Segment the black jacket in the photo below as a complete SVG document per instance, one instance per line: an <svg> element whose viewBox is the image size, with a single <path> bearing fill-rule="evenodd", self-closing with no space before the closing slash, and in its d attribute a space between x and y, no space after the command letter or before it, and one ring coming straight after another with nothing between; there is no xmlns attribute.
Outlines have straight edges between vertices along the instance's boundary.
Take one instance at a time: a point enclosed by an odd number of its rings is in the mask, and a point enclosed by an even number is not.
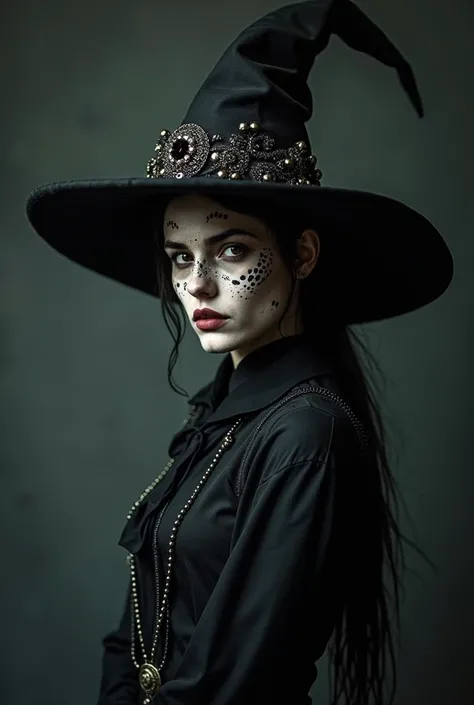
<svg viewBox="0 0 474 705"><path fill-rule="evenodd" d="M157 541L163 556L166 551L173 523L212 460L224 437L239 416L245 419L236 432L233 444L223 454L178 530L170 599L170 636L167 663L162 672L163 685L152 703L161 705L308 705L308 693L317 675L315 662L325 651L339 607L338 588L348 537L346 477L352 472L359 445L352 421L339 405L317 393L303 394L280 406L262 423L269 411L294 388L317 386L339 392L330 364L318 356L301 335L270 343L247 356L234 372L229 354L222 363L213 382L189 401L194 419L173 437L168 453L176 460L172 468L125 525L119 544L137 556L146 644L149 650L155 607L151 537L158 513L168 498L172 500L162 519ZM135 668L130 657L130 611L128 598L119 628L104 639L103 673L99 705L135 705L142 701ZM156 662L161 662L162 650L158 649Z"/></svg>

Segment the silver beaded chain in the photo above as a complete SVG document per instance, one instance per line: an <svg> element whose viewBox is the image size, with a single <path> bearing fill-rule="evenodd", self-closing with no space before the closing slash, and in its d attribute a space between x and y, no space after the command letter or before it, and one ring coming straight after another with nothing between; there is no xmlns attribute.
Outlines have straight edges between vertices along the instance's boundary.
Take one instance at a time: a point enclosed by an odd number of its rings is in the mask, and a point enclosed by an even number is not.
<svg viewBox="0 0 474 705"><path fill-rule="evenodd" d="M152 542L154 560L156 595L156 610L154 631L150 653L148 658L144 640L143 628L141 620L135 555L130 553L128 557L131 575L131 655L133 663L139 671L140 684L147 695L143 705L149 704L161 685L161 679L160 672L165 664L168 648L169 624L169 595L172 576L172 566L177 532L184 517L191 507L224 452L234 441L234 433L243 420L240 416L226 434L213 459L186 503L178 514L172 529L169 542L165 584L160 605L159 571L158 558L158 544L157 537L162 518L171 500L164 506L156 523ZM174 459L170 459L163 470L138 498L127 515L127 521L131 518L135 510L166 475L174 463ZM166 631L164 653L158 670L153 664L155 658L159 635L166 612ZM143 664L139 663L136 653L135 631L138 635L138 639L143 658ZM185 420L184 425L189 422L189 417Z"/></svg>

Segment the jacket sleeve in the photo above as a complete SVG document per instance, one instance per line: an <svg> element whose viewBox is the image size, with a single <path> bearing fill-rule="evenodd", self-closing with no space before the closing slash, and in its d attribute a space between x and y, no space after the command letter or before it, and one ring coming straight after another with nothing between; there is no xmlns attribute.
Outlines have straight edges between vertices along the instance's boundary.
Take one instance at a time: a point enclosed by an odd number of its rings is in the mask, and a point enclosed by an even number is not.
<svg viewBox="0 0 474 705"><path fill-rule="evenodd" d="M306 652L309 683L306 677L296 688L304 688L307 682L306 696L317 673L314 662L323 652L332 631L333 620L328 600L332 590L327 560L331 541L336 479L333 446L334 417L314 409L309 413L291 412L288 420L273 429L252 460L238 512L230 554L207 604L200 617L179 667L171 680L164 683L154 700L154 705L241 705L245 703L296 702L295 683L291 673ZM315 642L319 642L319 654L315 650Z"/></svg>
<svg viewBox="0 0 474 705"><path fill-rule="evenodd" d="M118 628L105 636L103 642L102 677L97 705L137 705L138 695L140 689L137 678L137 672L131 659L130 600L131 594L129 585L125 604Z"/></svg>

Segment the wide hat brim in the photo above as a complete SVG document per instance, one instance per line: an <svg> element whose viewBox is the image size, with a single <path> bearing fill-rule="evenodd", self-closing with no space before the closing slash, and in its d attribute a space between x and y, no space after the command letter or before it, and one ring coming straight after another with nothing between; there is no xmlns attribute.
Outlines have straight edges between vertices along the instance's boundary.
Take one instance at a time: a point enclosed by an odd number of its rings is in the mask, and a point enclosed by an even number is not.
<svg viewBox="0 0 474 705"><path fill-rule="evenodd" d="M220 196L263 200L308 213L308 226L316 229L322 241L319 263L307 283L313 280L318 293L315 307L348 324L372 322L404 314L426 305L443 294L453 278L453 261L448 247L435 227L423 216L397 200L373 193L336 188L224 180L197 177L190 179L153 179L143 178L58 182L37 188L28 198L27 215L36 232L56 250L77 263L124 284L157 297L156 229L163 225L157 218L171 197L195 192L218 201Z"/></svg>

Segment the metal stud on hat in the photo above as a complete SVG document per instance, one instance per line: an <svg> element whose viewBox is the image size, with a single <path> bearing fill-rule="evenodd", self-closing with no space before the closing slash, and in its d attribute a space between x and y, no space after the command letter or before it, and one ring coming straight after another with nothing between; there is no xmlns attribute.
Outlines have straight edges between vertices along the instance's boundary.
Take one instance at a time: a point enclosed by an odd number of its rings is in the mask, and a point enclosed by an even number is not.
<svg viewBox="0 0 474 705"><path fill-rule="evenodd" d="M155 156L148 161L146 172L148 178L166 179L173 178L181 179L199 176L214 177L236 181L243 179L295 185L309 185L320 186L322 171L316 168L317 160L315 155L308 154L309 148L306 142L301 140L286 148L277 147L275 139L261 129L258 123L241 122L238 127L238 131L234 132L226 139L219 135L209 136L200 125L193 123L185 123L172 133L167 130L162 130L155 148Z"/></svg>

